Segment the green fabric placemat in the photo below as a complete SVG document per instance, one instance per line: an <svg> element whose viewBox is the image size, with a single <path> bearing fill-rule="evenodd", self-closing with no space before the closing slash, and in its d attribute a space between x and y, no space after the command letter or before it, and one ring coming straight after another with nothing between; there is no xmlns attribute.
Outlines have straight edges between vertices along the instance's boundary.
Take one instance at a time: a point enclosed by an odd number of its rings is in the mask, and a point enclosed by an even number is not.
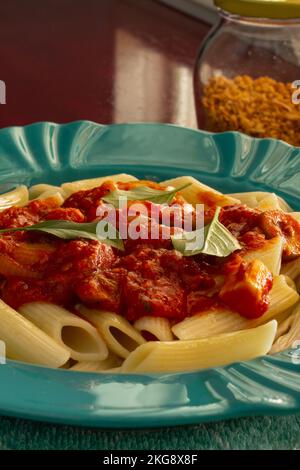
<svg viewBox="0 0 300 470"><path fill-rule="evenodd" d="M300 414L286 417L253 417L192 426L133 431L105 430L48 424L4 417L0 418L0 449L21 450L42 449L49 450L63 449L124 450L177 450L226 449L300 449Z"/></svg>

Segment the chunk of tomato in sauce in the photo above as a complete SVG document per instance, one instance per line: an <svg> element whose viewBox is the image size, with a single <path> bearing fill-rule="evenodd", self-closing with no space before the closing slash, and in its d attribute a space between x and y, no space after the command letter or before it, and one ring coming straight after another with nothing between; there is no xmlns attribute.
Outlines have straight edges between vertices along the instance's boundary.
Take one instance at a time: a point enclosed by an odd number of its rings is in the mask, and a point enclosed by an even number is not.
<svg viewBox="0 0 300 470"><path fill-rule="evenodd" d="M75 193L70 196L64 201L63 208L75 208L80 210L86 217L87 221L93 221L96 217L97 208L101 203L102 198L110 192L115 190L118 188L117 184L109 180L104 182L101 186L87 190L82 190Z"/></svg>
<svg viewBox="0 0 300 470"><path fill-rule="evenodd" d="M7 228L17 228L21 227L35 224L44 219L47 214L52 210L57 208L58 204L55 198L50 198L43 200L35 200L31 202L25 207L12 207L7 209L0 213L0 226L2 229Z"/></svg>
<svg viewBox="0 0 300 470"><path fill-rule="evenodd" d="M196 289L211 289L215 284L213 277L209 274L207 270L192 258L185 257L180 253L174 250L170 250L162 248L156 250L150 246L139 246L131 254L124 257L120 260L121 265L129 271L137 271L150 278L154 279L162 275L173 277L180 280L185 289L189 290Z"/></svg>
<svg viewBox="0 0 300 470"><path fill-rule="evenodd" d="M219 293L219 297L222 302L234 311L247 318L251 319L260 317L267 311L269 304L269 293L272 287L273 281L272 275L265 265L260 260L256 259L249 263L242 262L237 271L230 274L227 277L224 284Z"/></svg>
<svg viewBox="0 0 300 470"><path fill-rule="evenodd" d="M52 257L52 261L49 265L49 272L68 272L73 276L83 276L93 272L108 268L114 263L116 256L112 247L94 240L71 240L71 241L59 243L59 247Z"/></svg>
<svg viewBox="0 0 300 470"><path fill-rule="evenodd" d="M239 242L244 249L249 250L255 250L260 248L264 246L266 242L266 238L264 234L258 229L255 228L251 230L238 237Z"/></svg>
<svg viewBox="0 0 300 470"><path fill-rule="evenodd" d="M60 220L71 221L77 223L82 223L85 221L85 217L82 212L78 209L74 208L63 208L62 207L52 210L45 215L45 220Z"/></svg>
<svg viewBox="0 0 300 470"><path fill-rule="evenodd" d="M99 307L110 311L119 312L120 310L120 277L123 273L119 270L106 270L101 272L96 272L86 276L78 281L75 286L76 293L81 301L90 306Z"/></svg>
<svg viewBox="0 0 300 470"><path fill-rule="evenodd" d="M259 221L259 225L269 239L280 235L284 237L283 260L288 261L300 256L300 223L290 215L280 210L269 210L260 214Z"/></svg>
<svg viewBox="0 0 300 470"><path fill-rule="evenodd" d="M166 276L162 276L156 279L151 279L143 277L140 273L133 272L129 272L123 280L121 284L122 294L122 303L125 307L125 316L129 321L133 321L145 315L157 317L171 318L180 321L186 316L185 310L186 300L186 295L184 290L176 279L171 279Z"/></svg>
<svg viewBox="0 0 300 470"><path fill-rule="evenodd" d="M72 283L73 279L70 276L59 273L40 280L32 279L28 280L23 278L18 278L12 277L7 279L2 287L2 299L12 307L18 309L22 304L38 301L43 301L60 305L68 306L74 304L75 298Z"/></svg>
<svg viewBox="0 0 300 470"><path fill-rule="evenodd" d="M210 309L214 306L218 304L218 299L214 296L208 296L203 294L203 292L195 291L188 293L187 300L187 311L188 315L192 315L203 312Z"/></svg>
<svg viewBox="0 0 300 470"><path fill-rule="evenodd" d="M259 218L261 211L247 207L246 205L237 205L224 206L220 213L219 220L234 236L238 237L255 228L259 226Z"/></svg>
<svg viewBox="0 0 300 470"><path fill-rule="evenodd" d="M203 271L196 261L190 258L186 258L174 250L156 249L140 246L131 254L121 258L120 265L126 269L127 273L121 281L121 297L122 303L125 307L124 314L130 320L135 320L141 316L148 315L165 317L179 321L187 316L187 293L194 289L211 289L215 283L213 278Z"/></svg>
<svg viewBox="0 0 300 470"><path fill-rule="evenodd" d="M47 262L34 271L39 278L27 280L30 276L29 267L21 269L14 269L15 275L6 276L6 280L2 286L2 291L3 299L10 305L16 308L25 303L35 301L46 301L55 303L61 305L68 305L72 302L78 301L76 290L76 286L83 284L92 276L97 277L97 273L110 267L115 262L116 256L111 247L93 240L73 240L69 241L58 241L56 249L49 254ZM10 263L8 267L12 270ZM7 257L7 262L11 259Z"/></svg>
<svg viewBox="0 0 300 470"><path fill-rule="evenodd" d="M209 272L205 263L198 262L191 257L185 257L173 250L171 251L162 251L160 263L167 272L171 272L177 275L179 279L181 279L187 291L203 289L210 290L216 285L213 276Z"/></svg>

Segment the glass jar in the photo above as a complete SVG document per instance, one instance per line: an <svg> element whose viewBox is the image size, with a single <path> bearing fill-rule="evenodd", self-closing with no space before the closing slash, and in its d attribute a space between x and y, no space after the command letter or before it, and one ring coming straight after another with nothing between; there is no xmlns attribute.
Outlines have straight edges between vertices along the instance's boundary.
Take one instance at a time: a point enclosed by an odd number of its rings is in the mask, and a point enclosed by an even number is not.
<svg viewBox="0 0 300 470"><path fill-rule="evenodd" d="M220 15L220 22L211 30L200 49L195 68L194 83L197 115L199 128L216 132L234 130L258 137L271 137L284 140L294 145L300 146L300 104L298 104L300 94L297 90L300 84L300 1L294 0L214 0ZM293 83L298 79L299 83Z"/></svg>

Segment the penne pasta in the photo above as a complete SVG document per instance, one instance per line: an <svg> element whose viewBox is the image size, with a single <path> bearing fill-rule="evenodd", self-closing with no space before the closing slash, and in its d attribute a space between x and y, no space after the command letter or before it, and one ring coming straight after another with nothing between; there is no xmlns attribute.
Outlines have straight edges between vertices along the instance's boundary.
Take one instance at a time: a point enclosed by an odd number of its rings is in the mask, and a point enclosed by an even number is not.
<svg viewBox="0 0 300 470"><path fill-rule="evenodd" d="M64 201L63 191L61 189L57 190L53 189L55 190L50 189L52 190L48 190L42 193L38 196L37 200L44 200L49 198L53 199L58 207L62 205Z"/></svg>
<svg viewBox="0 0 300 470"><path fill-rule="evenodd" d="M62 184L61 188L62 188L67 197L68 197L75 192L83 190L92 189L96 187L101 185L103 182L108 180L116 182L120 181L121 182L126 182L135 181L138 179L131 175L121 173L121 174L112 175L82 180L66 183Z"/></svg>
<svg viewBox="0 0 300 470"><path fill-rule="evenodd" d="M295 280L295 284L297 292L300 292L300 276L298 276Z"/></svg>
<svg viewBox="0 0 300 470"><path fill-rule="evenodd" d="M299 275L300 277L300 259L298 258L297 258L293 260L282 264L281 269L281 273L287 276L293 280L295 280Z"/></svg>
<svg viewBox="0 0 300 470"><path fill-rule="evenodd" d="M274 278L274 282L273 287L270 293L270 306L267 312L262 316L256 319L250 320L235 313L229 310L219 309L208 311L187 318L181 322L176 324L172 327L172 331L175 336L181 340L199 339L213 336L225 333L256 327L273 319L280 313L295 305L299 299L299 295L294 288L294 285L290 286L290 280L284 276L281 275Z"/></svg>
<svg viewBox="0 0 300 470"><path fill-rule="evenodd" d="M149 334L154 340L163 341L172 341L174 338L171 329L169 320L165 318L145 316L138 319L133 325L135 329L139 331L142 335L146 334L148 340Z"/></svg>
<svg viewBox="0 0 300 470"><path fill-rule="evenodd" d="M220 366L229 364L233 362L250 360L254 358L268 353L275 337L277 326L277 322L273 320L264 325L255 328L192 341L154 342L149 342L136 349L123 363L121 370L124 373L178 372Z"/></svg>
<svg viewBox="0 0 300 470"><path fill-rule="evenodd" d="M15 189L6 193L2 194L0 194L0 212L4 210L13 206L17 207L21 207L27 204L29 199L28 188L24 185L20 185Z"/></svg>
<svg viewBox="0 0 300 470"><path fill-rule="evenodd" d="M280 209L284 211L285 212L291 212L292 210L291 206L281 197L277 195L275 196L277 197Z"/></svg>
<svg viewBox="0 0 300 470"><path fill-rule="evenodd" d="M292 211L291 207L288 204L284 199L277 195L271 192L253 191L254 192L232 193L227 195L239 199L241 203L246 205L252 208L259 208L262 210L276 209L280 209L286 212ZM261 207L258 206L261 204Z"/></svg>
<svg viewBox="0 0 300 470"><path fill-rule="evenodd" d="M300 222L300 212L291 212L291 213L290 215L299 222Z"/></svg>
<svg viewBox="0 0 300 470"><path fill-rule="evenodd" d="M52 338L1 300L0 301L0 340L4 341L8 358L15 360L52 367L61 367L69 360L70 356L69 350L63 345L59 344Z"/></svg>
<svg viewBox="0 0 300 470"><path fill-rule="evenodd" d="M265 313L269 314L270 310L271 311L270 315L275 315L276 316L290 308L295 306L295 305L299 299L299 294L297 291L295 283L292 279L285 275L280 275L275 277L274 276L273 286L270 292L270 305L269 310Z"/></svg>
<svg viewBox="0 0 300 470"><path fill-rule="evenodd" d="M296 307L292 307L286 311L279 314L276 318L278 325L277 331L276 335L275 340L279 337L285 334L289 329L293 319L293 312Z"/></svg>
<svg viewBox="0 0 300 470"><path fill-rule="evenodd" d="M115 313L92 309L90 309L80 304L77 308L80 314L88 321L95 326L105 341L110 351L123 358L125 358L137 347L145 342L145 340L141 335L126 319Z"/></svg>
<svg viewBox="0 0 300 470"><path fill-rule="evenodd" d="M37 184L35 185L30 187L29 190L29 196L30 200L37 199L44 194L50 192L53 194L59 192L63 195L63 192L60 186L58 186L47 184Z"/></svg>
<svg viewBox="0 0 300 470"><path fill-rule="evenodd" d="M46 333L58 343L69 350L71 358L78 361L100 361L106 359L108 355L106 344L96 330L91 324L75 315L62 307L52 304L44 302L33 302L24 305L19 309L20 313Z"/></svg>
<svg viewBox="0 0 300 470"><path fill-rule="evenodd" d="M258 203L256 207L258 209L262 211L273 210L281 210L281 208L278 197L273 193L269 193L269 194L262 198Z"/></svg>
<svg viewBox="0 0 300 470"><path fill-rule="evenodd" d="M280 352L288 348L293 346L294 342L300 341L300 304L298 304L293 311L290 317L287 318L280 332L281 334L276 340L272 346L271 353L275 353Z"/></svg>
<svg viewBox="0 0 300 470"><path fill-rule="evenodd" d="M240 193L231 193L226 195L235 198L239 200L241 204L244 204L251 208L256 208L258 203L258 194L261 194L257 192L244 192ZM265 194L270 194L268 193L262 193Z"/></svg>
<svg viewBox="0 0 300 470"><path fill-rule="evenodd" d="M247 251L243 258L248 262L253 260L258 259L264 263L274 276L280 274L282 258L282 254L284 243L284 237L278 236L266 241L265 245L261 248L251 251Z"/></svg>
<svg viewBox="0 0 300 470"><path fill-rule="evenodd" d="M181 191L179 192L185 200L189 203L193 205L198 204L203 204L209 206L224 206L232 204L239 204L240 201L228 195L225 195L202 183L201 183L196 179L190 176L183 176L161 182L161 184L174 187L175 188L179 188L189 183L189 186Z"/></svg>
<svg viewBox="0 0 300 470"><path fill-rule="evenodd" d="M73 370L80 371L93 372L91 371L100 372L104 372L111 369L119 367L121 364L121 360L116 356L110 353L108 357L105 359L101 361L83 362L79 362L74 365L69 369Z"/></svg>

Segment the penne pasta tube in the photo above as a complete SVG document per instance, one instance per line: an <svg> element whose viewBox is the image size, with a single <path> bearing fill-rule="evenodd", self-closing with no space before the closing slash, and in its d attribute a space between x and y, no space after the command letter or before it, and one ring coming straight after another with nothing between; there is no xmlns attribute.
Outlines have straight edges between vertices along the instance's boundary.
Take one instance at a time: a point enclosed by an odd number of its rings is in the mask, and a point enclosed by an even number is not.
<svg viewBox="0 0 300 470"><path fill-rule="evenodd" d="M64 198L62 190L59 187L59 190L48 190L44 192L38 196L37 200L44 200L50 198L54 200L56 202L57 206L61 206L63 204L64 200Z"/></svg>
<svg viewBox="0 0 300 470"><path fill-rule="evenodd" d="M299 222L300 222L300 212L291 212L291 213L290 215Z"/></svg>
<svg viewBox="0 0 300 470"><path fill-rule="evenodd" d="M269 194L262 198L258 203L256 207L258 209L262 211L273 210L281 210L281 206L280 205L279 200L275 193L269 193Z"/></svg>
<svg viewBox="0 0 300 470"><path fill-rule="evenodd" d="M227 195L236 198L240 200L242 204L246 204L248 206L252 208L258 208L259 204L263 204L261 210L274 209L280 209L286 212L292 211L292 209L284 199L277 195L273 193L269 192L255 191L250 192L232 193ZM268 208L263 209L264 206Z"/></svg>
<svg viewBox="0 0 300 470"><path fill-rule="evenodd" d="M174 338L171 329L169 320L165 318L157 317L145 316L140 318L135 322L133 326L137 330L143 335L143 333L152 336L154 341L158 340L159 341L172 341Z"/></svg>
<svg viewBox="0 0 300 470"><path fill-rule="evenodd" d="M21 185L19 186L13 190L3 194L0 194L0 211L2 211L12 206L21 207L27 204L29 199L29 195L27 187L25 185Z"/></svg>
<svg viewBox="0 0 300 470"><path fill-rule="evenodd" d="M283 334L277 338L273 345L271 350L271 354L275 353L280 352L288 348L293 346L294 342L300 341L300 304L298 304L294 310L291 315L286 321L284 326L285 330L283 333L283 327L282 330Z"/></svg>
<svg viewBox="0 0 300 470"><path fill-rule="evenodd" d="M276 335L275 340L281 336L287 333L290 328L291 324L293 320L293 308L291 308L281 314L277 317L276 318L277 323L278 321L278 326Z"/></svg>
<svg viewBox="0 0 300 470"><path fill-rule="evenodd" d="M300 292L300 276L299 276L295 279L295 283L297 292Z"/></svg>
<svg viewBox="0 0 300 470"><path fill-rule="evenodd" d="M61 367L59 368L68 370L74 365L74 361L71 359L69 359L66 363L61 366Z"/></svg>
<svg viewBox="0 0 300 470"><path fill-rule="evenodd" d="M281 269L281 273L287 276L293 280L295 280L300 274L300 259L298 258L293 260L282 264Z"/></svg>
<svg viewBox="0 0 300 470"><path fill-rule="evenodd" d="M145 342L145 340L137 330L124 318L114 313L94 309L90 309L80 304L77 308L80 314L88 321L95 326L105 341L110 351L123 358L125 358L137 347Z"/></svg>
<svg viewBox="0 0 300 470"><path fill-rule="evenodd" d="M234 204L239 204L240 201L228 195L225 195L206 185L200 182L196 179L190 176L183 176L161 182L161 184L171 186L175 188L179 188L187 184L191 184L186 188L179 192L185 200L189 203L193 205L199 204L203 204L209 206L222 206Z"/></svg>
<svg viewBox="0 0 300 470"><path fill-rule="evenodd" d="M226 195L237 199L242 203L240 204L244 204L251 208L256 208L258 203L258 201L257 192L243 192L239 193L231 193ZM266 194L270 194L268 193L263 193Z"/></svg>
<svg viewBox="0 0 300 470"><path fill-rule="evenodd" d="M120 366L122 361L116 356L112 354L108 354L110 355L105 359L101 361L83 362L79 362L74 365L69 369L71 370L82 371L90 372L94 371L97 372L101 372L115 368Z"/></svg>
<svg viewBox="0 0 300 470"><path fill-rule="evenodd" d="M176 337L182 340L197 339L209 337L221 334L250 328L254 328L275 318L282 312L288 309L297 303L299 295L294 288L294 285L289 285L291 280L281 275L274 278L273 286L270 292L270 306L267 312L259 318L251 320L247 319L232 311L223 309L211 310L189 317L172 327L172 331Z"/></svg>
<svg viewBox="0 0 300 470"><path fill-rule="evenodd" d="M280 274L284 241L283 237L278 236L266 241L263 247L252 251L247 251L243 258L249 262L255 259L258 259L264 263L273 275L278 275Z"/></svg>
<svg viewBox="0 0 300 470"><path fill-rule="evenodd" d="M63 345L59 344L52 338L1 300L0 301L0 339L5 342L7 356L11 359L51 367L61 367L69 360L70 354L67 348Z"/></svg>
<svg viewBox="0 0 300 470"><path fill-rule="evenodd" d="M115 175L111 175L94 178L81 180L72 182L64 183L61 187L66 195L68 197L75 192L79 191L84 190L92 189L100 185L107 180L115 182L126 182L135 181L138 179L132 175L124 174L117 174Z"/></svg>
<svg viewBox="0 0 300 470"><path fill-rule="evenodd" d="M120 367L116 367L109 369L108 369L102 372L105 373L114 374L121 373L121 365Z"/></svg>
<svg viewBox="0 0 300 470"><path fill-rule="evenodd" d="M277 195L275 196L277 197L280 209L284 211L285 212L291 212L292 210L291 206L285 201L285 199Z"/></svg>
<svg viewBox="0 0 300 470"><path fill-rule="evenodd" d="M250 360L256 357L264 355L268 353L272 345L276 333L277 323L274 319L266 324L253 329L230 333L199 340L187 341L159 342L149 342L138 347L124 362L121 368L121 372L126 373L176 372L207 368L225 365L229 364L233 362Z"/></svg>
<svg viewBox="0 0 300 470"><path fill-rule="evenodd" d="M75 315L62 307L52 304L44 302L33 302L24 305L19 309L20 313L46 333L58 343L69 350L71 358L77 361L98 361L106 359L108 355L108 351L104 341L97 331L91 324Z"/></svg>
<svg viewBox="0 0 300 470"><path fill-rule="evenodd" d="M53 185L47 184L45 184L41 183L43 184L38 184L34 185L29 188L29 196L30 200L40 198L40 196L48 192L52 192L52 194L57 192L61 192L63 196L63 192L61 188L61 187Z"/></svg>

